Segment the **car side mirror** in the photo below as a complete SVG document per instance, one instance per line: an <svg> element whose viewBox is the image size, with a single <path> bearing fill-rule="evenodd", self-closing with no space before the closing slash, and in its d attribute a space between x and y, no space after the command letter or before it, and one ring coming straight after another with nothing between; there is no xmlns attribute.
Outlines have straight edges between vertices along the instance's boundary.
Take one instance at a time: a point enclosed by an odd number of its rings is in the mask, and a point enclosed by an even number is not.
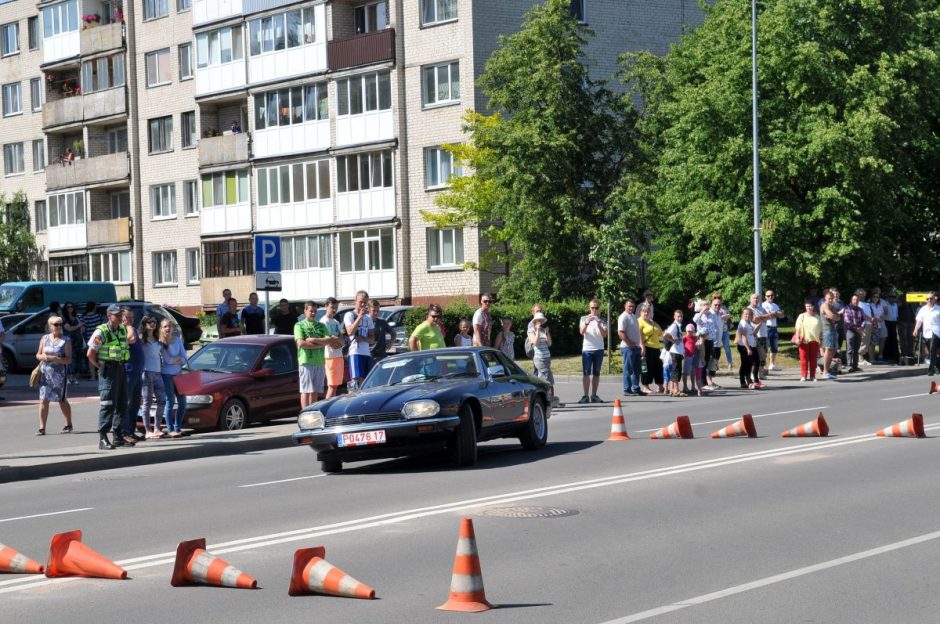
<svg viewBox="0 0 940 624"><path fill-rule="evenodd" d="M506 375L505 368L501 365L496 364L488 366L488 371L491 377L497 377Z"/></svg>
<svg viewBox="0 0 940 624"><path fill-rule="evenodd" d="M274 375L274 370L270 368L262 368L249 374L256 379L260 379L270 377Z"/></svg>

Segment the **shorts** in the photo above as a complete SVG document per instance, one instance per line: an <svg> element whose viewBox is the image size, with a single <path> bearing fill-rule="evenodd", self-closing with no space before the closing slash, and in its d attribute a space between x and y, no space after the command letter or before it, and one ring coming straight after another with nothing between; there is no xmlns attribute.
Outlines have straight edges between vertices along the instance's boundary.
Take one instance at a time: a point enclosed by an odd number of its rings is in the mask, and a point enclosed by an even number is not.
<svg viewBox="0 0 940 624"><path fill-rule="evenodd" d="M693 369L697 368L701 368L701 364L699 361L698 353L692 356L685 356L683 360L683 367L682 374L687 376L693 374Z"/></svg>
<svg viewBox="0 0 940 624"><path fill-rule="evenodd" d="M582 351L582 370L584 376L601 376L601 368L604 356L604 350L596 350L592 351Z"/></svg>
<svg viewBox="0 0 940 624"><path fill-rule="evenodd" d="M779 340L778 327L767 327L767 343L771 354L777 354L778 352Z"/></svg>
<svg viewBox="0 0 940 624"><path fill-rule="evenodd" d="M301 394L316 393L320 393L323 391L325 378L325 367L321 365L304 364L299 366L298 370L299 380L299 390Z"/></svg>
<svg viewBox="0 0 940 624"><path fill-rule="evenodd" d="M684 361L687 359L682 355L672 353L672 364L669 377L670 381L678 383L681 379L684 368Z"/></svg>
<svg viewBox="0 0 940 624"><path fill-rule="evenodd" d="M350 379L362 379L366 377L371 368L372 358L368 356L356 354L352 354L348 356L350 369Z"/></svg>
<svg viewBox="0 0 940 624"><path fill-rule="evenodd" d="M327 383L330 387L338 387L342 385L344 380L344 358L341 357L325 358L325 371Z"/></svg>
<svg viewBox="0 0 940 624"><path fill-rule="evenodd" d="M823 328L822 344L822 348L827 349L838 349L838 332L835 328L829 329Z"/></svg>

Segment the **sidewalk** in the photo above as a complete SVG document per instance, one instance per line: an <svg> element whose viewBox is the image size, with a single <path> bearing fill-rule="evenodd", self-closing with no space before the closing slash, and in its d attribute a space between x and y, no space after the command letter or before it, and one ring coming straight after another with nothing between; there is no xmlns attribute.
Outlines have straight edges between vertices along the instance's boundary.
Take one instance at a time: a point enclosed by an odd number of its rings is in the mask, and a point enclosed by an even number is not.
<svg viewBox="0 0 940 624"><path fill-rule="evenodd" d="M105 451L97 451L96 417L88 417L87 411L96 411L98 399L94 382L85 382L69 387L69 401L80 410L83 403L85 415L73 419L76 428L71 434L59 435L62 419L56 404L50 407L47 435L39 437L34 436L37 419L37 390L28 387L28 375L11 375L0 393L6 400L0 402L0 483L28 480L133 466L294 447L291 435L297 429L293 419L231 432L204 432L177 439L144 440L134 447ZM883 379L925 375L925 367L874 365L843 377L853 381L877 378ZM568 412L594 408L598 405L582 406L576 404L581 392L581 377L574 375L556 376L556 391ZM772 391L774 386L787 385L780 391L789 392L800 388L799 370L787 370L771 372L766 389ZM609 407L614 398L621 398L620 375L604 375L601 380L601 395ZM739 392L736 375L722 370L718 382L730 391ZM707 396L672 399L678 401L707 400ZM628 401L643 402L644 398L630 397ZM709 394L720 397L726 389ZM839 382L821 381L812 386ZM314 454L309 451L311 464L315 461Z"/></svg>

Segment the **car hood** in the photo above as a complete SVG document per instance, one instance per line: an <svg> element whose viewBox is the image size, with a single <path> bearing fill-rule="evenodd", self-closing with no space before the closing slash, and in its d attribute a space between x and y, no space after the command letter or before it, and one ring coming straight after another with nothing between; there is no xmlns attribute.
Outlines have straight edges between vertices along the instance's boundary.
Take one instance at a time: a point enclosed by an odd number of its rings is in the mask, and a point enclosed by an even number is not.
<svg viewBox="0 0 940 624"><path fill-rule="evenodd" d="M246 375L239 373L220 373L204 371L188 371L176 376L174 383L178 391L183 395L206 394L222 386L226 386L235 383L239 384L244 383Z"/></svg>
<svg viewBox="0 0 940 624"><path fill-rule="evenodd" d="M435 381L416 384L405 384L393 386L383 386L360 391L354 394L343 395L317 404L312 408L319 410L327 417L337 417L347 415L359 415L371 413L399 412L404 404L410 401L425 399L443 400L460 396L461 390L479 386L479 382L455 379Z"/></svg>

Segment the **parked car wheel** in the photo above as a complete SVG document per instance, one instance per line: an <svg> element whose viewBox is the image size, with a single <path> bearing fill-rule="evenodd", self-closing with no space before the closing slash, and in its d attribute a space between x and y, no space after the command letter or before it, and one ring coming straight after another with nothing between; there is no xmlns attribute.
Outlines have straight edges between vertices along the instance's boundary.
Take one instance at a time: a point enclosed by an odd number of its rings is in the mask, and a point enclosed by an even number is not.
<svg viewBox="0 0 940 624"><path fill-rule="evenodd" d="M524 449L531 450L537 450L542 448L546 445L548 436L547 427L547 421L544 402L540 398L536 398L531 401L529 412L529 419L524 428L519 438Z"/></svg>
<svg viewBox="0 0 940 624"><path fill-rule="evenodd" d="M6 349L2 349L2 370L10 374L17 372L16 364L14 359L12 355Z"/></svg>
<svg viewBox="0 0 940 624"><path fill-rule="evenodd" d="M475 465L477 458L477 444L474 420L472 410L466 402L460 409L459 415L460 419L460 423L457 428L453 445L455 460L458 467L469 467Z"/></svg>
<svg viewBox="0 0 940 624"><path fill-rule="evenodd" d="M321 470L325 473L339 473L342 469L342 462L338 460L325 460L321 462Z"/></svg>
<svg viewBox="0 0 940 624"><path fill-rule="evenodd" d="M220 413L218 425L219 430L224 431L232 431L244 429L247 424L247 409L243 402L237 399L231 399L224 404Z"/></svg>

